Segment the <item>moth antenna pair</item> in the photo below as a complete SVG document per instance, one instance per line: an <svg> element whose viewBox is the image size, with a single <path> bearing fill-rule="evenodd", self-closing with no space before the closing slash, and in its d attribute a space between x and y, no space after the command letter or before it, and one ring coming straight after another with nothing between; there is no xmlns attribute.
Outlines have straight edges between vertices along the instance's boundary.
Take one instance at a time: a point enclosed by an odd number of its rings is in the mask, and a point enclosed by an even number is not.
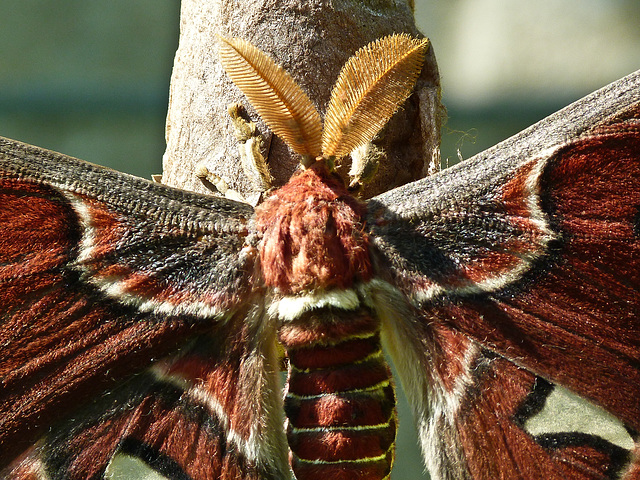
<svg viewBox="0 0 640 480"><path fill-rule="evenodd" d="M371 142L411 93L422 68L429 39L415 39L406 34L394 34L375 41L357 51L344 65L333 88L323 127L321 116L307 95L289 74L266 54L247 41L238 38L228 39L219 36L221 63L229 76L247 98L270 129L286 143L290 149L302 156L301 164L307 168L319 157L331 160L347 156L356 148Z"/></svg>

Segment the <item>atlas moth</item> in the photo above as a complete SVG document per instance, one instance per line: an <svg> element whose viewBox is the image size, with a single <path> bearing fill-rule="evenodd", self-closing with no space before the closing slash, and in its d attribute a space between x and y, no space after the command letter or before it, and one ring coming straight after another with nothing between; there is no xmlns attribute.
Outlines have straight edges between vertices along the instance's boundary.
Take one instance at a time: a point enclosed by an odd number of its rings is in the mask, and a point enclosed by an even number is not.
<svg viewBox="0 0 640 480"><path fill-rule="evenodd" d="M3 478L23 478L314 479L388 479L393 463L396 419L394 385L382 348L389 353L411 404L428 471L434 479L639 478L638 441L640 418L640 77L639 71L581 100L506 141L450 169L361 202L334 172L336 161L369 144L410 92L420 70L427 41L394 34L364 47L348 61L338 79L324 121L298 85L275 62L246 41L220 39L222 64L267 124L302 158L298 173L254 208L246 203L169 188L9 139L0 140L0 346L0 471ZM283 348L290 368L283 394L279 373Z"/></svg>

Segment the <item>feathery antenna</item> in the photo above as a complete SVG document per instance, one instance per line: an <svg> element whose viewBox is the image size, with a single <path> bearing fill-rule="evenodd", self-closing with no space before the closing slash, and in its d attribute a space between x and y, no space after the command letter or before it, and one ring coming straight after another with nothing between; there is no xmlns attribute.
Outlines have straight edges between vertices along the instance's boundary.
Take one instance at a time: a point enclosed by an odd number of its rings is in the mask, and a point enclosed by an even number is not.
<svg viewBox="0 0 640 480"><path fill-rule="evenodd" d="M345 64L333 89L325 121L322 144L323 154L328 157L341 157L347 155L356 148L372 140L410 94L420 73L428 44L428 39L415 39L405 34L400 34L382 38L360 49Z"/></svg>
<svg viewBox="0 0 640 480"><path fill-rule="evenodd" d="M221 63L233 81L247 97L267 125L294 151L304 156L314 158L322 154L325 158L342 157L350 154L354 149L371 141L410 94L420 73L428 45L428 39L415 39L406 34L396 34L375 41L357 51L345 64L333 89L323 129L320 115L308 97L292 77L264 53L245 40L219 38ZM302 162L308 166L309 159Z"/></svg>
<svg viewBox="0 0 640 480"><path fill-rule="evenodd" d="M278 65L267 55L245 40L219 37L221 62L228 75L248 99L261 117L273 132L281 138L292 150L301 155L315 158L321 154L322 122L319 113L306 94L287 72Z"/></svg>

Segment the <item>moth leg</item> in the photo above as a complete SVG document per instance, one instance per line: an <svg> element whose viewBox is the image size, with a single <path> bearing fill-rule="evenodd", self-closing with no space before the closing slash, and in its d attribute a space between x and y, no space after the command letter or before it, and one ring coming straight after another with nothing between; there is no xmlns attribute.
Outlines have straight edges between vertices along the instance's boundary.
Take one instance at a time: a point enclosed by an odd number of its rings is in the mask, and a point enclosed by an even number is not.
<svg viewBox="0 0 640 480"><path fill-rule="evenodd" d="M209 170L203 162L199 162L196 166L195 175L200 179L204 186L213 192L218 193L226 198L242 202L246 202L243 196L238 192L228 187L227 183L219 176Z"/></svg>
<svg viewBox="0 0 640 480"><path fill-rule="evenodd" d="M368 142L356 148L351 153L351 166L348 174L351 180L349 186L350 190L357 190L365 183L373 179L378 170L381 161L384 161L386 157L386 152L376 146L372 142Z"/></svg>
<svg viewBox="0 0 640 480"><path fill-rule="evenodd" d="M261 153L263 146L263 138L254 123L243 118L242 113L243 107L239 104L235 103L228 106L228 112L232 120L235 134L238 141L238 150L240 155L242 168L245 174L258 191L265 192L272 188L273 177L271 175L265 158Z"/></svg>
<svg viewBox="0 0 640 480"><path fill-rule="evenodd" d="M243 118L242 106L238 104L231 104L228 108L228 112L231 118L235 136L238 142L238 151L240 156L242 169L244 173L258 193L257 203L265 192L271 189L273 180L264 156L262 154L263 138L254 123ZM215 193L219 193L227 198L249 203L240 193L230 188L222 178L208 169L203 161L197 164L195 174L208 189Z"/></svg>

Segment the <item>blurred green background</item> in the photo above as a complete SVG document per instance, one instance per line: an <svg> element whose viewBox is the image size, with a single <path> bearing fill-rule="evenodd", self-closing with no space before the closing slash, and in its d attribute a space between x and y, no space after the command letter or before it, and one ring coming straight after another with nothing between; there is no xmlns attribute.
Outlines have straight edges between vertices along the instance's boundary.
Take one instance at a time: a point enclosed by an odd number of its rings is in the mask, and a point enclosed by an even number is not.
<svg viewBox="0 0 640 480"><path fill-rule="evenodd" d="M0 19L0 135L65 153L88 161L149 178L150 173L161 173L161 160L165 145L164 126L168 101L168 89L173 59L178 40L179 1L112 0L108 2L28 0L18 1L0 0L2 15Z"/></svg>
<svg viewBox="0 0 640 480"><path fill-rule="evenodd" d="M17 1L0 0L0 134L148 178L153 173L160 173L164 142L164 126L172 61L178 42L179 6L178 0L111 0L107 2L27 0ZM450 116L443 130L443 159L467 158L505 138L589 92L640 68L640 3L635 0L441 0L416 0L416 14L422 30L433 42L441 72L444 102ZM401 398L399 439L393 479L424 478L410 414Z"/></svg>

